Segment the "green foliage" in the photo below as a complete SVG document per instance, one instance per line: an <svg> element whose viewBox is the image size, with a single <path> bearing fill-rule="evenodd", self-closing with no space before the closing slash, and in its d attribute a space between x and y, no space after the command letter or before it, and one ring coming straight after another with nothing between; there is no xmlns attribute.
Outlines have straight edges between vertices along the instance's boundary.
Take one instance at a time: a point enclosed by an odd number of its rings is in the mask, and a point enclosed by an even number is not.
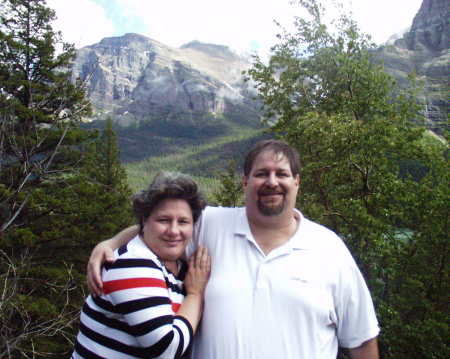
<svg viewBox="0 0 450 359"><path fill-rule="evenodd" d="M167 151L164 145L161 152L161 148L156 148L153 155L144 160L125 164L130 185L135 192L147 186L150 178L155 175L158 171L164 170L177 171L189 174L193 176L203 184L202 188L209 197L215 191L218 181L213 177L216 173L225 169L229 160L234 159L237 165L241 167L243 160L243 153L256 142L269 136L260 130L238 128L234 130L232 135L211 139L200 144L182 144L174 143L171 147L171 152ZM147 146L154 146L152 142Z"/></svg>
<svg viewBox="0 0 450 359"><path fill-rule="evenodd" d="M47 8L43 0L8 0L2 2L0 9L0 206L1 210L0 237L0 281L2 289L2 304L0 308L0 338L2 357L14 358L32 356L43 353L39 343L41 339L51 336L64 337L75 313L66 300L67 296L74 288L69 268L64 266L56 248L47 251L53 243L41 237L54 228L56 236L64 234L50 221L53 209L50 195L60 189L68 174L80 160L81 156L78 146L92 135L78 128L79 119L90 113L90 103L85 99L83 89L80 83L73 84L70 80L70 66L75 52L72 46L64 44L61 52L57 55L55 48L61 37L51 29L50 23L54 18L54 12ZM41 269L48 268L53 265L58 266L62 276L47 276ZM46 231L41 226L43 222L51 223Z"/></svg>
<svg viewBox="0 0 450 359"><path fill-rule="evenodd" d="M65 44L58 55L55 49L61 38L49 25L54 18L54 12L46 7L44 0L6 0L0 7L0 220L0 284L2 291L0 310L0 357L10 358L67 356L72 346L71 338L76 330L73 326L84 296L84 274L86 260L93 244L130 224L129 191L124 170L120 167L116 139L110 124L98 141L95 132L80 129L80 120L90 113L90 104L85 98L82 83L71 83L70 67L75 53L73 46Z"/></svg>
<svg viewBox="0 0 450 359"><path fill-rule="evenodd" d="M198 140L214 137L225 134L229 131L229 127L223 117L212 114L194 113L189 112L187 113L181 112L179 113L161 114L160 117L147 121L142 121L140 127L144 128L158 136L193 139Z"/></svg>
<svg viewBox="0 0 450 359"><path fill-rule="evenodd" d="M208 113L172 113L173 109L168 109L166 113L150 116L146 119L124 126L115 122L113 127L118 135L121 152L121 159L124 163L141 161L150 157L165 156L180 152L185 148L215 142L223 142L223 138L241 137L247 135L258 133L261 129L259 113L255 108L255 104L249 103L239 104L226 101L226 111L221 114ZM93 121L82 126L88 129L99 128L103 127L103 121Z"/></svg>
<svg viewBox="0 0 450 359"><path fill-rule="evenodd" d="M26 226L8 231L1 243L4 253L10 260L2 269L6 275L3 283L8 289L8 284L16 283L7 290L11 295L9 316L3 315L3 324L15 329L10 334L10 342L20 336L20 340L10 351L24 354L34 352L34 355L48 357L52 353L66 353L72 349L69 339L73 337L77 328L73 325L84 297L85 270L86 260L93 246L101 239L109 237L121 229L130 225L132 221L129 190L124 169L120 166L115 135L111 128L111 124L107 123L102 135L94 142L83 145L85 154L76 173L64 176L56 181L47 181L34 190L24 211L24 218L32 220ZM54 331L45 329L41 323L46 323ZM22 313L21 320L16 319L18 309ZM30 329L24 323L31 322ZM52 340L46 335L53 336Z"/></svg>
<svg viewBox="0 0 450 359"><path fill-rule="evenodd" d="M30 197L32 192L41 182L74 165L79 156L73 154L73 146L87 138L88 134L77 129L79 119L90 113L90 104L85 98L84 92L80 83L73 84L70 80L70 68L75 52L74 47L63 43L63 51L57 56L55 47L60 41L60 35L52 30L50 23L54 18L54 12L47 8L43 0L9 0L3 2L0 12L0 151L2 159L0 163L0 182L9 192L1 192L0 203L6 214L0 230L5 232L9 226L22 223L22 211Z"/></svg>
<svg viewBox="0 0 450 359"><path fill-rule="evenodd" d="M447 323L449 315L445 297L450 288L448 257L449 184L448 143L425 135L415 100L416 89L413 84L408 91L400 93L391 77L372 61L370 51L372 47L367 36L361 35L355 23L343 14L335 24L337 30L333 33L322 23L323 9L316 0L298 0L299 4L309 11L310 19L296 18L296 31L292 34L285 32L273 49L273 56L267 65L257 58L248 75L255 81L273 130L299 150L303 166L299 207L310 217L332 228L344 238L365 275L374 298L382 330L380 340L381 355L385 358L447 358L450 350L446 340L450 335Z"/></svg>
<svg viewBox="0 0 450 359"><path fill-rule="evenodd" d="M214 204L221 206L230 207L235 207L243 205L243 193L242 182L241 177L237 174L236 169L236 162L230 159L227 170L224 172L217 175L220 185L218 189L214 192L213 196Z"/></svg>
<svg viewBox="0 0 450 359"><path fill-rule="evenodd" d="M117 141L117 137L112 127L112 120L108 119L105 123L105 127L100 137L94 144L87 159L81 175L85 174L87 182L92 184L93 188L97 195L93 194L100 213L95 210L90 214L102 217L101 223L102 227L99 232L107 236L115 234L118 228L123 228L132 222L131 200L131 191L128 185L128 181L126 173L120 162L120 156ZM84 219L89 217L82 216Z"/></svg>

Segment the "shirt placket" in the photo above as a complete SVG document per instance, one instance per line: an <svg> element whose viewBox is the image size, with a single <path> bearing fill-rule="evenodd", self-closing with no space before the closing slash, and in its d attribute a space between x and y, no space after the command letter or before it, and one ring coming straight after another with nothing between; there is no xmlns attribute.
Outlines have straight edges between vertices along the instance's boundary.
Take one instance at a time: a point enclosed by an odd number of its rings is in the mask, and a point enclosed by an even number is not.
<svg viewBox="0 0 450 359"><path fill-rule="evenodd" d="M291 249L286 247L276 249L267 256L263 255L261 256L256 268L254 281L253 298L252 325L254 329L252 334L253 338L252 342L256 345L252 352L258 354L258 358L272 358L277 357L277 354L273 348L280 348L281 342L281 336L271 336L267 334L273 332L273 328L280 325L279 321L273 308L273 300L274 280L276 280L272 274L273 270L273 263L278 260L281 256L288 255Z"/></svg>

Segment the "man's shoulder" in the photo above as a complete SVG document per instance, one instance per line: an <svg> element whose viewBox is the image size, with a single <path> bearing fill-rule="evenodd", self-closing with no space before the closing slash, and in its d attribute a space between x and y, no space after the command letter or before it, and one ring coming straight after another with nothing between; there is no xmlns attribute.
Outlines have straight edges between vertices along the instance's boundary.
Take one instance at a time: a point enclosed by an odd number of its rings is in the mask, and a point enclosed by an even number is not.
<svg viewBox="0 0 450 359"><path fill-rule="evenodd" d="M304 231L316 232L317 233L332 237L337 237L337 234L332 230L324 225L314 221L306 217L305 216L302 212L297 209L294 210L300 218L300 226L299 228Z"/></svg>
<svg viewBox="0 0 450 359"><path fill-rule="evenodd" d="M298 233L300 237L307 239L311 246L320 248L329 251L333 251L339 249L347 251L347 249L344 242L336 232L322 224L311 220L307 218L302 215L301 222Z"/></svg>
<svg viewBox="0 0 450 359"><path fill-rule="evenodd" d="M236 213L246 209L244 208L246 207L231 207L213 206L209 205L205 207L205 212L217 212L232 213Z"/></svg>
<svg viewBox="0 0 450 359"><path fill-rule="evenodd" d="M223 220L225 216L226 217L228 218L235 217L239 216L246 212L244 207L225 207L207 206L203 212L203 217L208 219L209 220L215 219L215 218Z"/></svg>
<svg viewBox="0 0 450 359"><path fill-rule="evenodd" d="M207 234L210 235L219 233L222 235L230 231L234 231L237 227L236 226L240 227L242 223L246 223L245 208L241 207L219 207L207 206L203 212L197 228L197 233Z"/></svg>
<svg viewBox="0 0 450 359"><path fill-rule="evenodd" d="M305 228L309 231L315 232L323 235L329 237L327 236L334 238L338 238L337 234L331 229L322 224L321 224L310 219L305 217L302 217L303 224Z"/></svg>

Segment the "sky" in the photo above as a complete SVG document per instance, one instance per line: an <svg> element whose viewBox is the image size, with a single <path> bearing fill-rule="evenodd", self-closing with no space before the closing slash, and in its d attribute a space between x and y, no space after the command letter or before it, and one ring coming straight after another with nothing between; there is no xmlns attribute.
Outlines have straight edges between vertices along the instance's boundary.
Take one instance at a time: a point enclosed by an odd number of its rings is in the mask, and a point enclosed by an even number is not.
<svg viewBox="0 0 450 359"><path fill-rule="evenodd" d="M141 34L173 47L178 47L194 40L228 46L238 53L252 53L256 52L262 56L267 53L269 48L276 43L276 34L280 32L274 21L274 19L289 29L293 22L293 15L299 15L299 7L290 4L290 0L75 0L47 0L47 4L56 11L57 19L54 25L55 29L62 31L64 41L72 43L78 48L99 42L103 37L119 36L131 32ZM421 5L422 0L341 0L345 8L351 10L362 31L371 35L373 41L379 44L384 43L390 36L408 28ZM326 7L331 17L336 13L332 5ZM335 0L324 0L328 4L332 4Z"/></svg>

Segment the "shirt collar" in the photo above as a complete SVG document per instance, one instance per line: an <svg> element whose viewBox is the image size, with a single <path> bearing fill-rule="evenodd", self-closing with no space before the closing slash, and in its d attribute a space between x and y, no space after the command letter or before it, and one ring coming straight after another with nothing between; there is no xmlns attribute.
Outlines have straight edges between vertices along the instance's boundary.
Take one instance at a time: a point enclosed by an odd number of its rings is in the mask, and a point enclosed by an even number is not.
<svg viewBox="0 0 450 359"><path fill-rule="evenodd" d="M306 218L303 215L300 211L294 208L294 210L298 216L299 220L299 223L296 231L287 244L293 249L312 249L314 246L314 239L308 234L310 225L310 221ZM243 208L239 208L240 212L238 216L238 220L236 222L235 230L234 234L245 237L250 240L253 240L253 238L246 213L245 207L241 207Z"/></svg>
<svg viewBox="0 0 450 359"><path fill-rule="evenodd" d="M309 229L311 222L306 218L303 215L298 209L294 209L299 217L299 223L296 231L290 240L291 245L293 249L312 249L314 246L314 238L310 234Z"/></svg>

